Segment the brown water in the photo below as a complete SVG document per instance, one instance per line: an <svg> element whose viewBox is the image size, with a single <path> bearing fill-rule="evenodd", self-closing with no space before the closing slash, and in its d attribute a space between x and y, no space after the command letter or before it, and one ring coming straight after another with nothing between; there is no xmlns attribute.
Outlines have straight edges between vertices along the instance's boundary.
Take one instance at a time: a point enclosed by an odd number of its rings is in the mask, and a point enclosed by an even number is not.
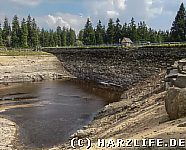
<svg viewBox="0 0 186 150"><path fill-rule="evenodd" d="M46 81L48 82L34 83L25 83L20 85L5 89L0 89L0 97L3 101L0 102L0 106L6 106L20 104L28 104L30 103L37 104L32 107L26 108L16 108L8 110L4 112L0 113L0 115L10 119L17 123L20 129L20 142L24 144L26 148L36 148L51 147L57 144L63 143L68 140L69 136L75 132L76 130L89 123L98 110L99 110L111 102L119 100L120 94L110 91L101 89L95 85L89 83L77 81ZM12 105L12 100L15 102Z"/></svg>

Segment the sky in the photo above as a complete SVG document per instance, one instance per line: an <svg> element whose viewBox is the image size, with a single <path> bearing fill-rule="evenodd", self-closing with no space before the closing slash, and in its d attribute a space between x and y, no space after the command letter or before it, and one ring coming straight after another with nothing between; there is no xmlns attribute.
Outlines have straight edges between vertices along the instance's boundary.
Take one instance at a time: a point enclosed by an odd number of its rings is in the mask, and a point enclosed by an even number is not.
<svg viewBox="0 0 186 150"><path fill-rule="evenodd" d="M145 21L148 26L154 29L159 30L168 30L170 29L180 5L183 1L186 7L186 0L1 0L0 9L0 23L3 24L5 16L9 18L9 21L11 21L14 15L18 15L20 22L24 16L25 19L29 14L36 19L37 23L40 28L45 27L43 28L50 29L48 28L54 29L58 26L70 27L78 31L83 28L86 22L87 18L90 18L94 26L96 25L99 19L100 19L105 26L110 18L114 19L119 18L122 24L130 22L131 18L134 17L136 23L140 21Z"/></svg>

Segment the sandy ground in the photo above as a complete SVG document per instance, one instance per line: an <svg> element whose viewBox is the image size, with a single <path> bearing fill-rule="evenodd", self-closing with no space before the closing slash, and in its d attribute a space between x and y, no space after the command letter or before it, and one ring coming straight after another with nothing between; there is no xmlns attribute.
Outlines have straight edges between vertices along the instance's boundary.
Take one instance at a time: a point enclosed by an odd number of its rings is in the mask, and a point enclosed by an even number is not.
<svg viewBox="0 0 186 150"><path fill-rule="evenodd" d="M19 133L19 128L16 124L16 123L5 118L0 117L0 150L19 150L19 148L15 148L17 144L18 145L20 144L16 143L17 141L17 137ZM24 108L36 106L36 105L39 106L40 104L36 102L37 103L27 104L21 104L17 105L13 104L8 106L0 106L0 112L7 111L5 110L16 108ZM11 103L10 100L9 102Z"/></svg>
<svg viewBox="0 0 186 150"><path fill-rule="evenodd" d="M70 77L71 75L67 72L64 69L62 64L55 56L51 55L40 55L36 56L0 56L0 83L19 82L33 81L37 81L53 79L60 79L64 77Z"/></svg>
<svg viewBox="0 0 186 150"><path fill-rule="evenodd" d="M12 142L15 138L16 132L16 124L13 122L9 120L2 118L0 118L0 149L3 150L12 150L13 148Z"/></svg>

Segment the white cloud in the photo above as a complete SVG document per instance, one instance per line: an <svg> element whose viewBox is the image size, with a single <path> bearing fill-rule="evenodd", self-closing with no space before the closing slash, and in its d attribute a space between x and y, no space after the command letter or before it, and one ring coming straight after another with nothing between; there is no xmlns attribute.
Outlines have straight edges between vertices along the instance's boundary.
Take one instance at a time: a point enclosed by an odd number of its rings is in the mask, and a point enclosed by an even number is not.
<svg viewBox="0 0 186 150"><path fill-rule="evenodd" d="M2 28L5 17L9 17L7 16L6 15L6 14L2 12L0 12L0 20L1 26Z"/></svg>
<svg viewBox="0 0 186 150"><path fill-rule="evenodd" d="M99 19L103 18L107 18L107 19L111 17L117 17L119 14L119 12L125 10L126 4L126 0L101 0L103 1L98 0L94 0L92 1L85 1L86 7L88 7L89 13L95 17L102 17Z"/></svg>
<svg viewBox="0 0 186 150"><path fill-rule="evenodd" d="M70 28L70 26L68 22L64 20L62 16L58 16L48 15L46 19L47 24L52 27L53 26L64 26L68 28Z"/></svg>
<svg viewBox="0 0 186 150"><path fill-rule="evenodd" d="M53 14L50 14L46 16L42 17L35 18L37 19L39 24L40 24L40 26L46 25L50 28L54 29L58 26L64 27L62 26L64 26L68 28L70 28L70 27L76 30L77 31L78 31L83 28L83 27L86 22L86 17L84 17L81 15L75 15L67 13L57 13Z"/></svg>
<svg viewBox="0 0 186 150"><path fill-rule="evenodd" d="M110 10L112 11L107 11L107 16L110 18L114 18L118 16L120 14L116 11Z"/></svg>
<svg viewBox="0 0 186 150"><path fill-rule="evenodd" d="M119 18L121 22L121 23L128 22L130 21L133 16L136 22L142 21L146 21L147 24L151 24L152 20L159 20L167 18L165 17L166 15L169 19L166 24L170 23L170 17L176 15L176 10L178 10L180 3L181 5L181 0L176 0L178 1L172 0L100 0L94 0L90 1L84 1L86 7L88 12L88 16L94 16L92 17L95 25L100 18L104 24L107 23L109 18L113 18L114 19ZM158 24L160 25L153 25L156 26L163 26L163 24Z"/></svg>
<svg viewBox="0 0 186 150"><path fill-rule="evenodd" d="M43 1L41 0L9 0L12 2L23 5L34 6L38 5Z"/></svg>
<svg viewBox="0 0 186 150"><path fill-rule="evenodd" d="M116 5L119 9L124 10L126 6L126 0L116 0Z"/></svg>

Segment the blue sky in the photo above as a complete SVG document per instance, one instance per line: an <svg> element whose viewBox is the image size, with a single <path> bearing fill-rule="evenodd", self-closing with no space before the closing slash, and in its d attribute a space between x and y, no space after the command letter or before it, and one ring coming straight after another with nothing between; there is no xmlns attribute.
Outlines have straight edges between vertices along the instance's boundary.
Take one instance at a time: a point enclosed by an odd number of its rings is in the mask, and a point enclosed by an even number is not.
<svg viewBox="0 0 186 150"><path fill-rule="evenodd" d="M94 25L95 25L100 18L104 25L106 24L109 18L114 18L112 19L120 18L121 23L129 22L132 17L135 17L136 22L141 21L146 21L147 25L155 29L169 30L181 3L182 1L186 6L186 0L1 0L0 11L0 22L3 23L4 17L7 16L11 20L16 13L19 17L21 21L24 16L26 18L30 14L35 18L37 22L40 27L49 28L55 28L59 25L73 28L77 31L82 28L83 28L87 18L90 17Z"/></svg>

